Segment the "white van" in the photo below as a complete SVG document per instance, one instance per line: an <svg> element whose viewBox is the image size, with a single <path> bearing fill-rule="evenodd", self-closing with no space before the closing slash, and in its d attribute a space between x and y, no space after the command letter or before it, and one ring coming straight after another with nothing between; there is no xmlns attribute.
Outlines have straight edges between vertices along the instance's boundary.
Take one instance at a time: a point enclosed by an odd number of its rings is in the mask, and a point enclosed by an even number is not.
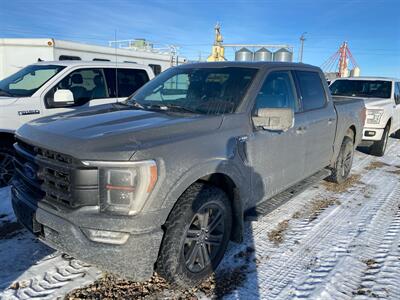
<svg viewBox="0 0 400 300"><path fill-rule="evenodd" d="M23 124L34 119L41 117L97 105L111 103L123 100L154 77L151 67L137 64L101 62L67 61L58 61L56 62L41 62L27 66L16 73L0 81L0 187L8 184L11 179L13 168L13 151L14 131Z"/></svg>

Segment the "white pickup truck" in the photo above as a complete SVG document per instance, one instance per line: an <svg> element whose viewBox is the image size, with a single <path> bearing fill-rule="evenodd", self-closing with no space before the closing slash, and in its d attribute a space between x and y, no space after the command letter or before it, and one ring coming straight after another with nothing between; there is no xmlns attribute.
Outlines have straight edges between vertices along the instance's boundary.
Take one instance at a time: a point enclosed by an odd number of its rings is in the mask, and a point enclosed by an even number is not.
<svg viewBox="0 0 400 300"><path fill-rule="evenodd" d="M362 145L370 146L370 153L377 156L383 156L385 152L388 139L391 134L396 138L400 138L400 79L377 77L351 77L347 78L342 78L332 81L330 88L332 94L334 98L343 97L356 97L364 100L367 111L367 115L363 131Z"/></svg>
<svg viewBox="0 0 400 300"><path fill-rule="evenodd" d="M12 145L14 141L14 131L25 123L37 118L80 109L97 105L115 102L125 99L155 76L150 67L142 65L125 63L116 63L97 61L93 62L77 61L63 61L49 62L45 61L27 66L16 73L0 81L0 187L7 185L11 179L13 172L13 157L14 151Z"/></svg>

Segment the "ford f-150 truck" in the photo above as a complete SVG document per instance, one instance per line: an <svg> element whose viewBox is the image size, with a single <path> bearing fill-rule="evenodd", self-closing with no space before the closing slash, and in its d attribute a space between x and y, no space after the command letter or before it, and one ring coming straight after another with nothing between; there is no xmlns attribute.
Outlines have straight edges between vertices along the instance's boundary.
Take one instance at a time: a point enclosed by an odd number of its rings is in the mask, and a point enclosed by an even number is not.
<svg viewBox="0 0 400 300"><path fill-rule="evenodd" d="M12 183L12 202L17 219L46 244L101 268L138 281L148 279L154 270L175 284L186 287L199 283L217 267L224 254L229 240L241 242L245 211L263 203L268 203L269 199L319 172L323 172L330 180L341 183L349 176L355 147L360 142L365 115L364 106L361 100L332 101L323 73L319 68L303 64L281 63L252 63L224 62L192 64L169 69L145 85L123 103L100 106L75 113L68 113L35 120L21 127L16 134L17 171Z"/></svg>
<svg viewBox="0 0 400 300"><path fill-rule="evenodd" d="M335 98L343 97L352 98L356 97L364 100L367 111L367 115L363 131L362 145L370 146L370 153L377 156L383 156L385 152L389 135L393 134L393 137L400 138L400 80L392 78L376 77L351 77L337 79L331 83L330 87L332 94Z"/></svg>
<svg viewBox="0 0 400 300"><path fill-rule="evenodd" d="M57 114L62 112L75 111L89 107L124 100L148 81L154 77L152 69L147 66L125 63L116 64L111 62L97 61L88 62L82 61L56 61L52 62L46 61L30 65L10 76L0 81L0 188L10 183L14 171L13 160L14 152L13 147L15 130L23 124L31 120L46 116Z"/></svg>

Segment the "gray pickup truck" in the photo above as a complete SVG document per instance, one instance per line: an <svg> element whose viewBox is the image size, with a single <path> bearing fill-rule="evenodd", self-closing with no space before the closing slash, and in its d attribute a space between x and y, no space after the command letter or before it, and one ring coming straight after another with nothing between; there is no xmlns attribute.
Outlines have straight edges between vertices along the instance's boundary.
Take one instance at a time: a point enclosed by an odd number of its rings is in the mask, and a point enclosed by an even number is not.
<svg viewBox="0 0 400 300"><path fill-rule="evenodd" d="M73 113L66 113L35 120L21 127L16 134L16 174L12 182L12 201L16 217L44 243L103 269L140 281L149 278L155 270L171 282L184 287L196 285L213 271L222 259L229 240L241 242L245 212L263 203L316 173L326 170L329 180L341 183L349 176L355 147L360 141L366 112L361 100L343 100L333 103L323 74L319 68L303 64L281 63L250 63L224 62L191 64L169 69L145 85L123 103L108 104Z"/></svg>

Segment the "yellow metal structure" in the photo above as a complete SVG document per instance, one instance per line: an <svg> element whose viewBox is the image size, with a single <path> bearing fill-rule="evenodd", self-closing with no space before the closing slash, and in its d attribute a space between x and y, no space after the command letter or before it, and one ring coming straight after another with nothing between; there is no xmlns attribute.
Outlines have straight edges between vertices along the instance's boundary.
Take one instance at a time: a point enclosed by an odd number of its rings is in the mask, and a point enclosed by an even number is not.
<svg viewBox="0 0 400 300"><path fill-rule="evenodd" d="M214 43L212 47L212 52L210 56L207 59L208 62L224 61L226 60L224 55L225 53L225 49L223 45L222 46L223 38L220 30L220 26L217 22L217 24L215 27L215 39Z"/></svg>

